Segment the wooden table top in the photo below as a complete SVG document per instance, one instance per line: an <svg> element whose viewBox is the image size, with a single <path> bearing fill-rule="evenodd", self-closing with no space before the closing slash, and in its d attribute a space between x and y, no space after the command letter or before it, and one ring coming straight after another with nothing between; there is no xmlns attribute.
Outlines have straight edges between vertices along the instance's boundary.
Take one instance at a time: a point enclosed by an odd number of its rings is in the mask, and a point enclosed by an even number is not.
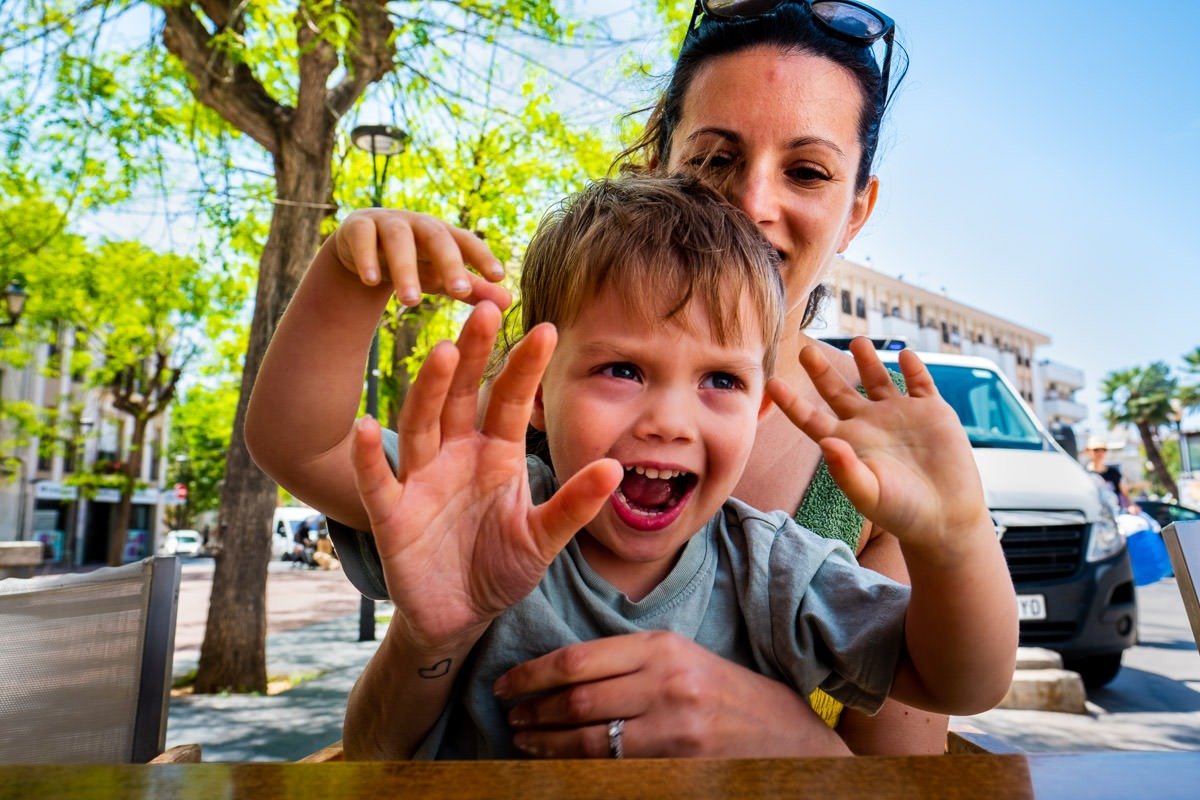
<svg viewBox="0 0 1200 800"><path fill-rule="evenodd" d="M865 757L846 759L546 761L295 764L271 763L149 765L0 765L0 798L93 800L99 798L182 798L239 800L300 800L422 798L646 798L685 797L690 799L747 797L830 798L1076 798L1200 798L1200 752L1126 752L1067 755L961 755L899 758Z"/></svg>

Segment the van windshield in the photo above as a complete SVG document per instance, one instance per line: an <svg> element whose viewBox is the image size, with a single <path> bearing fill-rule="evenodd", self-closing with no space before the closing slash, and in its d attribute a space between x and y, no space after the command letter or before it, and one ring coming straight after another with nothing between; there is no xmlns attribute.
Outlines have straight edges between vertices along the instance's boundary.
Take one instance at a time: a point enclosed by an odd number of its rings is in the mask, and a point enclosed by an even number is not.
<svg viewBox="0 0 1200 800"><path fill-rule="evenodd" d="M1034 423L1006 385L991 370L973 367L931 364L927 366L942 396L956 412L974 447L1041 450L1049 446Z"/></svg>

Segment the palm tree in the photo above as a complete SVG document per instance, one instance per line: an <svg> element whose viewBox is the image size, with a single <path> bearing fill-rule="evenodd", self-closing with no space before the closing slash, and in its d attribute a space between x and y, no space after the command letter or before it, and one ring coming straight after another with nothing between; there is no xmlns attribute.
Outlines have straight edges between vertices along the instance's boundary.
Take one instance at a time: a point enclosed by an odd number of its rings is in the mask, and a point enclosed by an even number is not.
<svg viewBox="0 0 1200 800"><path fill-rule="evenodd" d="M1132 425L1136 427L1157 482L1175 497L1179 496L1177 484L1169 472L1161 452L1160 429L1170 423L1173 411L1170 401L1178 395L1178 379L1171 374L1170 368L1164 361L1156 361L1146 367L1135 367L1109 373L1102 382L1102 402L1109 406L1105 415L1109 425Z"/></svg>
<svg viewBox="0 0 1200 800"><path fill-rule="evenodd" d="M1182 406L1186 409L1193 410L1200 410L1200 383L1180 386L1178 396ZM1183 356L1184 364L1184 372L1189 376L1196 379L1200 379L1200 346L1198 346Z"/></svg>

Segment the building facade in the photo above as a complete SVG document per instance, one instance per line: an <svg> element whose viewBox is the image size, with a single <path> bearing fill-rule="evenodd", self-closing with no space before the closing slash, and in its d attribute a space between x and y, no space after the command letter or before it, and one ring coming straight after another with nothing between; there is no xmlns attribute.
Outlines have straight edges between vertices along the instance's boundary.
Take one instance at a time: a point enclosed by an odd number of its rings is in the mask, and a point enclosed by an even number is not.
<svg viewBox="0 0 1200 800"><path fill-rule="evenodd" d="M0 481L0 540L41 541L46 545L48 560L68 567L104 562L120 496L116 489L101 488L89 497L69 480L77 472L116 470L129 453L132 419L113 409L104 391L88 389L73 378L70 367L76 342L72 330L63 327L52 342L27 342L28 362L20 368L0 364L0 399L5 403L27 402L52 422L42 435L16 441L11 421L1 420L0 441L13 459L14 469ZM165 508L180 501L166 475L169 413L154 420L147 431L138 490L134 494L124 559L133 560L153 554L164 531Z"/></svg>
<svg viewBox="0 0 1200 800"><path fill-rule="evenodd" d="M1038 357L1037 350L1050 344L1051 338L1045 334L962 303L942 293L931 291L879 272L867 266L843 259L833 269L826 284L833 293L812 333L819 337L867 336L872 338L902 340L907 347L918 351L949 353L984 357L996 362L1048 428L1071 427L1086 418L1087 408L1075 400L1075 392L1084 386L1084 374L1076 368Z"/></svg>

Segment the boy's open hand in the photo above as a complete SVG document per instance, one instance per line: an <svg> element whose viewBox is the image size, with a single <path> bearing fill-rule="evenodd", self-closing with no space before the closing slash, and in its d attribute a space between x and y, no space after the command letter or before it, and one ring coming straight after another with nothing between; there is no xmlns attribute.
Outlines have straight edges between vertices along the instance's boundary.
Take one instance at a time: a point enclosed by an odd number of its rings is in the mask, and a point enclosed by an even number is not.
<svg viewBox="0 0 1200 800"><path fill-rule="evenodd" d="M406 306L415 306L420 302L422 293L440 293L471 304L488 300L505 309L512 301L509 292L497 283L505 277L505 270L481 238L471 232L451 225L430 215L394 209L361 209L350 214L334 233L337 258L344 267L371 287L390 280L397 299ZM466 264L472 265L479 274L467 270Z"/></svg>
<svg viewBox="0 0 1200 800"><path fill-rule="evenodd" d="M608 458L595 462L568 479L550 500L535 508L531 502L525 458L525 433L537 387L556 343L553 325L538 326L513 350L495 383L481 424L476 425L480 380L501 319L498 308L484 301L473 312L456 344L441 342L430 353L405 402L399 421L399 469L393 475L380 446L380 429L373 420L359 420L352 447L356 484L370 519L390 595L397 608L395 621L413 646L432 653L473 642L499 613L530 593L566 542L595 516L623 477L620 464Z"/></svg>
<svg viewBox="0 0 1200 800"><path fill-rule="evenodd" d="M954 411L940 396L927 369L912 351L900 351L898 360L907 384L907 395L897 390L868 340L859 337L850 345L867 397L863 397L828 362L817 346L803 348L799 360L832 414L801 399L785 382L773 378L767 388L774 401L799 428L820 445L833 477L859 511L873 523L896 535L903 545L933 548L941 555L953 557L962 532L990 527L980 478L967 437Z"/></svg>

